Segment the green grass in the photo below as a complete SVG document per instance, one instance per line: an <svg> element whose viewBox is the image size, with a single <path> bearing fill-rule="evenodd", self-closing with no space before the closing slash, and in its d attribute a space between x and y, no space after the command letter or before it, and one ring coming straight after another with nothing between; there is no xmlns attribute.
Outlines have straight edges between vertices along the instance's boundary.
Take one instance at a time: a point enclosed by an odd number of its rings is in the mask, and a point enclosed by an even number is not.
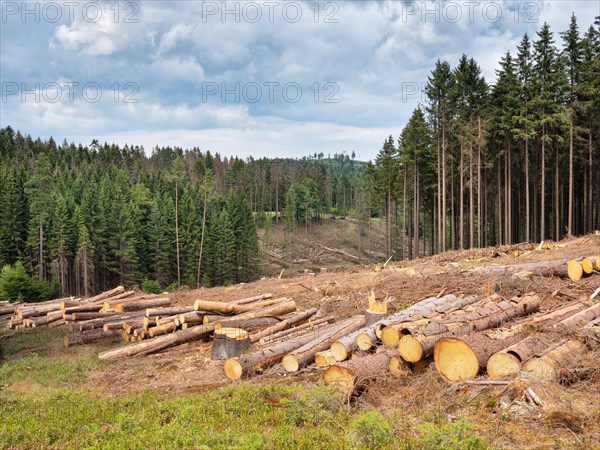
<svg viewBox="0 0 600 450"><path fill-rule="evenodd" d="M149 390L110 397L85 380L97 369L112 364L98 361L94 351L80 352L70 349L58 353L55 347L60 339L59 335L26 333L0 342L10 354L0 365L0 449L16 448L99 449L193 448L200 449L309 449L316 448L341 449L397 448L410 449L430 449L432 445L450 449L475 449L486 448L479 435L471 430L469 424L427 423L419 430L408 430L394 417L402 417L402 411L390 411L386 414L370 409L350 408L338 402L336 393L328 388L312 385L308 388L296 383L283 385L258 383L230 386L201 393L173 394ZM49 351L28 352L29 348L36 348L45 341Z"/></svg>

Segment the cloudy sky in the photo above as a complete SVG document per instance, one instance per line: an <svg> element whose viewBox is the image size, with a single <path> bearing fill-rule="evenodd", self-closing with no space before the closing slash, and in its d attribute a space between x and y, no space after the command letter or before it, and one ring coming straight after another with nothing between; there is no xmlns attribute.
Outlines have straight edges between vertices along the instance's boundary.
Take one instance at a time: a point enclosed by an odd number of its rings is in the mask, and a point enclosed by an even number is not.
<svg viewBox="0 0 600 450"><path fill-rule="evenodd" d="M0 77L1 83L0 124L42 138L88 144L95 138L102 142L143 145L147 152L157 145L196 147L225 155L298 157L316 153L354 152L363 160L374 158L387 134L398 135L413 109L423 100L422 86L437 59L447 59L453 67L463 52L478 61L487 80L492 83L500 56L508 50L514 51L524 32L533 35L545 21L551 25L557 44L561 44L559 33L567 28L571 11L577 15L582 34L600 13L600 1L466 1L436 2L366 1L129 1L89 2L84 1L28 2L2 0L0 27Z"/></svg>

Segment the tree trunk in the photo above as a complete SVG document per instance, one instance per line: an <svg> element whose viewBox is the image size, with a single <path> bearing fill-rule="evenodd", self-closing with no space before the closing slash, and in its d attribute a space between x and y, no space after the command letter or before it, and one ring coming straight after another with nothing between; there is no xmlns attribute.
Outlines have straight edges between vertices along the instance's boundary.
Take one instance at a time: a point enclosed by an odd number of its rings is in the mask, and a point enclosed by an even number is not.
<svg viewBox="0 0 600 450"><path fill-rule="evenodd" d="M545 239L545 213L546 215L545 206L545 137L545 124L542 124L542 129L541 156L541 186L540 190L541 196L541 201L540 224L540 242Z"/></svg>
<svg viewBox="0 0 600 450"><path fill-rule="evenodd" d="M531 238L530 231L531 233L530 214L531 216L530 200L529 172L528 142L528 136L525 139L525 193L526 209L525 214L526 222L525 229L526 227L525 240L527 242L531 242Z"/></svg>
<svg viewBox="0 0 600 450"><path fill-rule="evenodd" d="M203 213L202 224L201 237L200 248L198 264L197 275L197 289L200 288L201 280L201 269L203 252L203 248L205 232L206 221L207 201L207 197L208 187L204 185L204 190Z"/></svg>
<svg viewBox="0 0 600 450"><path fill-rule="evenodd" d="M463 141L461 137L460 148L460 155L459 178L459 213L460 215L459 219L459 223L460 231L459 229L460 243L460 249L463 250L464 248L464 183L463 162L464 156Z"/></svg>
<svg viewBox="0 0 600 450"><path fill-rule="evenodd" d="M483 212L482 205L482 194L481 183L482 179L481 162L481 144L482 138L481 119L482 118L478 117L478 166L477 173L478 171L477 196L478 205L477 212L477 222L478 244L479 249L483 246L482 233Z"/></svg>
<svg viewBox="0 0 600 450"><path fill-rule="evenodd" d="M569 187L568 210L568 237L572 236L574 231L573 228L573 119L572 115L573 111L571 104L570 130L569 141Z"/></svg>
<svg viewBox="0 0 600 450"><path fill-rule="evenodd" d="M176 243L176 247L177 269L177 275L178 289L182 288L181 287L180 270L180 261L179 238L178 215L178 182L176 179L175 188L175 221Z"/></svg>
<svg viewBox="0 0 600 450"><path fill-rule="evenodd" d="M469 248L472 249L474 248L474 203L473 180L473 147L472 142L469 142L469 180Z"/></svg>
<svg viewBox="0 0 600 450"><path fill-rule="evenodd" d="M211 360L226 360L230 358L235 357L244 353L250 348L252 344L246 331L238 328L221 328L217 327L214 332L211 350Z"/></svg>

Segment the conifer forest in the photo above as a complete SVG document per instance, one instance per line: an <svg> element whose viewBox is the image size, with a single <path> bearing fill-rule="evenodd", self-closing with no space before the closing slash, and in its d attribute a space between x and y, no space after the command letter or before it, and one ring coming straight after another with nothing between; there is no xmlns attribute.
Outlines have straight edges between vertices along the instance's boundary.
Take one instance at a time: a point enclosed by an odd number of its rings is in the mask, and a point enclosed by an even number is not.
<svg viewBox="0 0 600 450"><path fill-rule="evenodd" d="M92 295L117 285L134 286L153 279L162 287L226 285L258 279L260 254L259 230L281 225L290 239L304 227L314 227L331 218L354 217L366 239L371 221L384 224L386 257L398 260L462 249L563 238L600 229L600 18L587 29L580 29L574 14L567 30L554 30L544 23L533 36L524 35L517 48L507 48L493 81L484 79L479 62L464 54L455 66L438 59L425 81L425 101L419 104L402 130L390 130L373 162L358 161L352 151L331 155L327 148L307 149L313 156L293 159L240 159L204 149L200 141L197 148L120 146L104 143L101 135L90 143L55 142L51 136L31 137L25 129L0 128L0 266L10 265L26 271L32 279L52 284L64 295Z"/></svg>

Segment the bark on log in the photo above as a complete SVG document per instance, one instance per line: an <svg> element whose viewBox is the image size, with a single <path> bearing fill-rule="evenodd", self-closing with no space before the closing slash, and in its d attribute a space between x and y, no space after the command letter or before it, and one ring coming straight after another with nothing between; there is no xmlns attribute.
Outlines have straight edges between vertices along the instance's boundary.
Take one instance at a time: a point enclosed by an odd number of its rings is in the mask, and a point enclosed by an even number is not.
<svg viewBox="0 0 600 450"><path fill-rule="evenodd" d="M283 298L269 299L258 301L248 304L240 304L242 305L221 302L201 300L197 300L194 305L195 310L198 311L214 312L225 315L239 314L251 311L257 310L261 308L288 301L291 299L283 297Z"/></svg>
<svg viewBox="0 0 600 450"><path fill-rule="evenodd" d="M311 320L306 323L284 330L275 333L271 335L268 335L262 338L258 341L261 346L272 344L270 343L280 340L284 338L290 338L307 333L308 332L315 327L334 322L336 320L332 315L327 317Z"/></svg>
<svg viewBox="0 0 600 450"><path fill-rule="evenodd" d="M86 301L93 303L99 302L102 301L107 298L112 297L121 293L125 292L125 288L123 286L119 286L113 289L102 293L87 299Z"/></svg>
<svg viewBox="0 0 600 450"><path fill-rule="evenodd" d="M77 333L73 333L65 335L64 339L64 343L65 347L68 347L76 345L83 345L100 341L106 339L113 339L121 336L120 332L116 330L105 331L101 329L95 329Z"/></svg>
<svg viewBox="0 0 600 450"><path fill-rule="evenodd" d="M274 335L276 333L287 329L308 319L317 313L317 308L312 308L304 312L300 312L287 319L286 319L259 332L251 334L249 338L252 343L256 342L263 338Z"/></svg>
<svg viewBox="0 0 600 450"><path fill-rule="evenodd" d="M438 307L434 307L430 304L425 303L420 307L414 309L415 312L410 317L399 322L394 323L383 328L381 332L380 339L386 347L397 348L399 344L401 336L408 333L411 330L416 330L420 328L424 328L434 320L438 320L442 317L459 310L463 310L467 307L471 307L469 311L479 308L487 303L500 300L500 296L495 294L485 299L480 299L475 296L471 296L459 298L453 295L445 296L441 298L446 300Z"/></svg>
<svg viewBox="0 0 600 450"><path fill-rule="evenodd" d="M175 321L170 321L172 322L164 323L155 327L152 327L147 330L149 335L151 338L173 332L177 329L177 327L174 322Z"/></svg>
<svg viewBox="0 0 600 450"><path fill-rule="evenodd" d="M291 352L283 358L282 363L285 370L289 372L295 372L304 366L312 362L316 353L329 349L332 343L344 336L364 326L365 320L364 315L360 315L348 319L339 323L330 324L330 329L315 337L314 340Z"/></svg>
<svg viewBox="0 0 600 450"><path fill-rule="evenodd" d="M107 323L119 320L126 320L130 319L143 317L141 312L131 312L129 313L125 313L113 315L112 314L107 316L96 319L92 319L77 323L72 323L73 329L79 331L84 331L96 328L102 328L105 323Z"/></svg>
<svg viewBox="0 0 600 450"><path fill-rule="evenodd" d="M581 325L594 320L600 317L600 302L599 302L575 314L560 321L556 326L559 327L572 327Z"/></svg>
<svg viewBox="0 0 600 450"><path fill-rule="evenodd" d="M170 298L164 298L160 299L151 299L125 303L119 303L114 306L114 310L117 312L126 312L131 311L144 310L148 308L152 308L164 306L170 306L171 302Z"/></svg>
<svg viewBox="0 0 600 450"><path fill-rule="evenodd" d="M125 298L119 298L119 296L112 297L102 303L103 310L112 310L114 306L120 303L128 303L136 301L155 299L164 298L169 298L169 295L146 294L137 295Z"/></svg>
<svg viewBox="0 0 600 450"><path fill-rule="evenodd" d="M63 314L61 310L57 310L46 314L45 316L37 317L31 317L32 327L37 327L49 325L50 323L58 321L63 319Z"/></svg>
<svg viewBox="0 0 600 450"><path fill-rule="evenodd" d="M183 314L179 314L177 317L176 322L179 326L185 323L194 324L202 324L204 319L205 313L201 312L194 311L187 313Z"/></svg>
<svg viewBox="0 0 600 450"><path fill-rule="evenodd" d="M186 330L177 331L173 333L130 345L106 351L99 354L99 358L103 360L112 360L127 357L150 354L173 346L201 339L210 335L214 330L214 324L191 327Z"/></svg>
<svg viewBox="0 0 600 450"><path fill-rule="evenodd" d="M559 376L559 372L562 365L572 368L579 356L584 352L585 348L583 343L577 340L572 339L563 341L548 348L538 356L530 359L523 365L523 371L533 373L538 377L545 380L557 380Z"/></svg>
<svg viewBox="0 0 600 450"><path fill-rule="evenodd" d="M330 386L334 386L340 393L343 400L349 399L353 394L357 394L364 388L374 379L387 376L389 373L391 357L399 357L397 350L393 349L387 349L382 352L364 357L343 362L329 367L323 374L323 380L325 385Z"/></svg>
<svg viewBox="0 0 600 450"><path fill-rule="evenodd" d="M65 306L64 308L60 308L67 314L77 313L82 312L101 312L102 306L98 304L90 303L83 303L76 306Z"/></svg>
<svg viewBox="0 0 600 450"><path fill-rule="evenodd" d="M555 275L564 278L569 278L575 281L580 280L583 272L579 262L575 260L557 260L553 261L549 261L497 266L486 266L473 269L472 274L495 275L508 275L523 272L530 273L533 275L547 277Z"/></svg>
<svg viewBox="0 0 600 450"><path fill-rule="evenodd" d="M227 377L232 380L237 380L255 373L260 372L266 368L280 361L289 352L311 341L315 337L311 334L294 339L278 342L262 349L233 358L228 359L224 365L224 370Z"/></svg>
<svg viewBox="0 0 600 450"><path fill-rule="evenodd" d="M410 362L415 362L425 357L429 357L437 340L444 337L459 337L464 336L474 331L482 331L497 327L502 323L513 318L530 314L538 310L540 298L536 295L515 296L509 300L504 300L497 303L487 303L485 307L477 310L464 313L457 311L439 320L432 321L425 329L411 332L402 336L398 349L403 359Z"/></svg>
<svg viewBox="0 0 600 450"><path fill-rule="evenodd" d="M233 317L224 317L220 322L224 325L227 323L239 320L263 317L279 317L295 311L297 307L294 300L287 300L287 301L268 306L255 311L251 311L240 314Z"/></svg>
<svg viewBox="0 0 600 450"><path fill-rule="evenodd" d="M146 309L146 316L149 317L161 316L161 317L177 315L185 314L190 312L194 312L195 310L193 306L187 307L180 307L174 306L176 307L149 308Z"/></svg>
<svg viewBox="0 0 600 450"><path fill-rule="evenodd" d="M360 350L367 351L372 348L379 339L384 328L391 325L404 322L410 319L416 320L417 319L430 317L441 312L447 312L448 301L457 298L450 294L442 297L430 297L422 300L378 322L371 329L362 330L357 334L356 341L357 346ZM478 300L473 296L473 301Z"/></svg>
<svg viewBox="0 0 600 450"><path fill-rule="evenodd" d="M231 320L227 322L227 327L238 328L242 328L250 333L251 331L256 332L259 330L262 330L273 325L281 323L282 319L275 317L261 317L257 318L236 320ZM221 322L217 321L216 323L218 324Z"/></svg>
<svg viewBox="0 0 600 450"><path fill-rule="evenodd" d="M273 297L273 293L264 293L266 294L261 294L259 295L241 299L230 301L227 302L227 303L240 305L244 305L256 302L262 300L269 299Z"/></svg>
<svg viewBox="0 0 600 450"><path fill-rule="evenodd" d="M491 355L521 340L522 335L513 335L503 339L493 339L482 333L478 333L472 335L464 336L460 338L442 338L435 343L434 350L434 361L435 367L439 374L447 381L451 383L458 382L474 378L481 370L485 369L487 363Z"/></svg>
<svg viewBox="0 0 600 450"><path fill-rule="evenodd" d="M239 328L225 327L221 327L217 326L213 335L213 339L211 351L211 360L226 360L230 358L236 357L246 352L251 346L251 342L248 333L244 330Z"/></svg>

